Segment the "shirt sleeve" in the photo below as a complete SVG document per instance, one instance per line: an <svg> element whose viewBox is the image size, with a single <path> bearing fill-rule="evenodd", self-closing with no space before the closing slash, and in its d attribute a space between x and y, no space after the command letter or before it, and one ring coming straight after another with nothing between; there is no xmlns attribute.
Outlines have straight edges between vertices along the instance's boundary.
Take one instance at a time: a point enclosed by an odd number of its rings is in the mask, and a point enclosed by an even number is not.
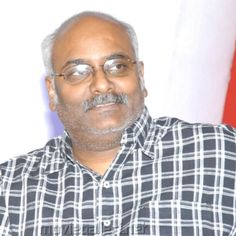
<svg viewBox="0 0 236 236"><path fill-rule="evenodd" d="M6 205L5 199L5 195L3 189L2 183L1 168L0 171L0 235L3 236L11 236L12 234L10 228L9 216Z"/></svg>

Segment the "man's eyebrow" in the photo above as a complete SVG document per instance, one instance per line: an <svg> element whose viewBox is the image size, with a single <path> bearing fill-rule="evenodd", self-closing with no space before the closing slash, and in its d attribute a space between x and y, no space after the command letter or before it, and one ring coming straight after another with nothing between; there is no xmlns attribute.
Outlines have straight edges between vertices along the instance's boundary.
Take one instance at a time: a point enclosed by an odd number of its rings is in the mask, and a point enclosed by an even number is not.
<svg viewBox="0 0 236 236"><path fill-rule="evenodd" d="M125 54L121 53L116 53L111 55L107 57L106 56L106 60L118 59L122 58L121 59L125 58L129 58L129 56Z"/></svg>

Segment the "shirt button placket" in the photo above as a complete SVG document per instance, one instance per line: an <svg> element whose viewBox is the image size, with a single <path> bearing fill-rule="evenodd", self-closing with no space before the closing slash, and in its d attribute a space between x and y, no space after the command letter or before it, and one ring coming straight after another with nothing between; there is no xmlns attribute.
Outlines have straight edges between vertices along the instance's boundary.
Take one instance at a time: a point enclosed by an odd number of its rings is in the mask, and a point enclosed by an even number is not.
<svg viewBox="0 0 236 236"><path fill-rule="evenodd" d="M101 219L99 215L99 211L100 203L101 199L100 199L101 183L99 182L97 182L95 186L95 197L94 202L95 200L96 207L95 216L94 214L96 224L94 233L95 236L102 236L101 225Z"/></svg>
<svg viewBox="0 0 236 236"><path fill-rule="evenodd" d="M109 233L109 230L111 233L112 229L112 220L106 216L105 220L104 217L102 223L103 223L102 228L103 232ZM105 195L107 194L110 195L109 192L112 191L108 189L111 188L111 185L109 181L104 181L102 185L103 187L103 196L104 198L109 197ZM110 206L106 205L108 206L102 206L105 207L112 207ZM105 191L106 193L104 196ZM106 211L105 209L104 211Z"/></svg>
<svg viewBox="0 0 236 236"><path fill-rule="evenodd" d="M111 225L111 221L110 220L106 220L104 221L103 222L104 226L107 227Z"/></svg>
<svg viewBox="0 0 236 236"><path fill-rule="evenodd" d="M105 187L103 188L107 188L106 189L110 187L110 183L107 181L105 181L103 185Z"/></svg>
<svg viewBox="0 0 236 236"><path fill-rule="evenodd" d="M111 220L104 220L103 223L103 233L110 234L112 230L111 225Z"/></svg>

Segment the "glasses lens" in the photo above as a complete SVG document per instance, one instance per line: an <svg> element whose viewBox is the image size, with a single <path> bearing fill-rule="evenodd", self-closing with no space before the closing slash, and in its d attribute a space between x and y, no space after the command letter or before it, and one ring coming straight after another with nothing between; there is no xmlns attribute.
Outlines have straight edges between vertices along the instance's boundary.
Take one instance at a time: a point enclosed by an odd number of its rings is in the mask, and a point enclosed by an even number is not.
<svg viewBox="0 0 236 236"><path fill-rule="evenodd" d="M107 74L113 76L125 76L129 74L133 67L133 64L135 64L128 59L124 58L117 58L119 59L115 59L107 60L104 65L104 69Z"/></svg>
<svg viewBox="0 0 236 236"><path fill-rule="evenodd" d="M66 81L70 83L75 83L87 78L88 77L89 77L92 72L92 69L90 65L84 64L79 64L75 66L68 69L64 72L65 78Z"/></svg>

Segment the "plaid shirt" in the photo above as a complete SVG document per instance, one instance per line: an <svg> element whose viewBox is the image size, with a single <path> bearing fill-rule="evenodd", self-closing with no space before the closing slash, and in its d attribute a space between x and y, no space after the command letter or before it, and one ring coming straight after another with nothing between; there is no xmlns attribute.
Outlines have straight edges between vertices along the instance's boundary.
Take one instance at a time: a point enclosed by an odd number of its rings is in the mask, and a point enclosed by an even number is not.
<svg viewBox="0 0 236 236"><path fill-rule="evenodd" d="M58 137L49 141L44 148L32 152L20 157L12 159L1 165L0 224L0 235L25 236L44 235L107 235L111 236L120 235L191 236L236 236L236 133L234 129L223 125L190 124L174 118L166 118L152 119L145 108L139 119L125 131L122 137L120 151L104 175L100 176L73 159L69 135L65 132L64 136Z"/></svg>

